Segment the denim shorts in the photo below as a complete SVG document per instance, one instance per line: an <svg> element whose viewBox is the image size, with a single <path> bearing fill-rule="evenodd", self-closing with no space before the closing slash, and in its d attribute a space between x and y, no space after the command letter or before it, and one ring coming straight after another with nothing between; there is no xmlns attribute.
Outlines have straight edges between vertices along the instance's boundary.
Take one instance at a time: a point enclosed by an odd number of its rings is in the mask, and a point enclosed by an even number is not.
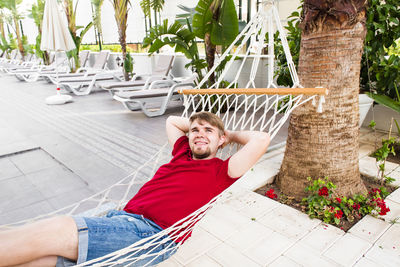
<svg viewBox="0 0 400 267"><path fill-rule="evenodd" d="M124 211L111 210L105 217L73 217L77 225L79 238L78 253L78 258L77 262L72 261L62 257L58 257L57 266L71 266L103 256L131 245L137 241L155 234L164 230L152 221L145 218L141 215L132 214ZM149 266L159 263L168 258L176 251L176 243L172 240L168 240L157 248L151 247L142 250L134 256L142 255L151 250L151 254L159 252L165 248L169 248L168 252L143 259L129 266L142 266L151 261ZM126 261L122 266L128 264ZM161 238L168 238L167 234L166 236Z"/></svg>

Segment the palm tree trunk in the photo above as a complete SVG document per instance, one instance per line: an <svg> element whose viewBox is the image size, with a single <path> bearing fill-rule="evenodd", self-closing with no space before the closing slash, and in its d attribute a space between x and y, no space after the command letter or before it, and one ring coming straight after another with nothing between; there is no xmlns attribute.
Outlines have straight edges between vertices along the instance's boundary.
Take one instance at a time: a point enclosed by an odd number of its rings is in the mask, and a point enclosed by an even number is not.
<svg viewBox="0 0 400 267"><path fill-rule="evenodd" d="M126 43L126 36L124 35L122 36L120 36L120 42L122 53L123 62L126 62L126 56L127 52ZM125 81L129 81L130 77L129 78L129 73L126 72L124 67L123 72Z"/></svg>
<svg viewBox="0 0 400 267"><path fill-rule="evenodd" d="M205 41L206 59L208 67L208 71L213 68L215 59L216 47L217 46L211 43L211 38L209 33L206 33L205 36L204 43ZM209 85L207 86L210 86L215 83L215 76L213 72L209 77Z"/></svg>
<svg viewBox="0 0 400 267"><path fill-rule="evenodd" d="M5 39L6 38L4 28L4 22L2 21L0 21L0 33L4 38Z"/></svg>
<svg viewBox="0 0 400 267"><path fill-rule="evenodd" d="M316 108L309 103L294 110L290 120L286 149L282 165L276 182L284 193L299 199L305 196L304 188L306 187L308 175L314 179L328 176L337 186L337 193L346 196L366 191L360 177L358 160L359 142L359 125L358 104L360 65L366 31L365 25L360 20L354 24L343 23L343 17L336 21L330 16L327 21L307 12L311 10L315 12L315 8L309 9L305 6L305 16L303 22L303 33L301 43L299 63L299 76L301 84L305 87L312 87L321 86L329 89L329 94L326 98L322 113L317 113ZM362 6L357 12L362 15ZM328 1L319 1L324 3L329 6ZM311 2L316 1L309 0L304 3Z"/></svg>
<svg viewBox="0 0 400 267"><path fill-rule="evenodd" d="M18 21L14 16L14 22L16 30L16 34L18 46L18 48L23 58L24 58L25 54L24 48L23 47L21 35Z"/></svg>

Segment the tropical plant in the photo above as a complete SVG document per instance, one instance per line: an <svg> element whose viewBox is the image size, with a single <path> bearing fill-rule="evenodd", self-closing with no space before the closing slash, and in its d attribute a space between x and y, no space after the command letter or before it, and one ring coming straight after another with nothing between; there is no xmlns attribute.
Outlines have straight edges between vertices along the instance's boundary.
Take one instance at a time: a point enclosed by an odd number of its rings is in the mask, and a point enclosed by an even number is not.
<svg viewBox="0 0 400 267"><path fill-rule="evenodd" d="M222 45L222 51L235 39L238 34L239 27L238 24L238 18L236 12L235 5L233 0L199 0L199 1L195 9L196 12L193 17L193 32L195 36L203 40L204 40L205 46L206 59L208 66L209 71L214 65L216 50L216 45ZM213 73L209 78L209 83L212 84L215 82L215 76Z"/></svg>
<svg viewBox="0 0 400 267"><path fill-rule="evenodd" d="M1 41L0 44L0 48L2 51L1 57L4 53L8 53L10 51L10 47L7 41L4 29L4 25L6 16L5 16L3 8L4 9L5 7L3 1L0 1L0 37Z"/></svg>
<svg viewBox="0 0 400 267"><path fill-rule="evenodd" d="M171 25L168 25L168 20L164 20L162 24L156 26L150 29L149 35L145 37L143 41L143 47L150 46L149 53L151 54L157 51L163 47L167 45L175 48L175 52L181 52L191 61L184 67L188 68L190 67L192 71L196 73L200 81L203 77L202 70L206 68L207 64L204 59L200 58L196 40L195 36L191 30L191 26L187 18L187 23L184 27L180 22L176 21Z"/></svg>
<svg viewBox="0 0 400 267"><path fill-rule="evenodd" d="M36 56L43 59L44 64L48 65L49 64L50 64L49 60L49 56L47 51L42 51L40 48L42 33L42 24L44 12L44 8L45 2L44 0L38 0L34 3L29 11L30 12L28 16L33 19L38 29L38 36L36 37L35 50Z"/></svg>
<svg viewBox="0 0 400 267"><path fill-rule="evenodd" d="M165 1L166 0L142 0L140 3L140 5L142 9L145 16L150 16L151 10L152 9L156 12L160 12L163 8Z"/></svg>
<svg viewBox="0 0 400 267"><path fill-rule="evenodd" d="M129 8L128 5L131 5L129 0L109 0L112 2L114 9L114 15L118 28L119 37L119 41L121 46L123 61L125 62L126 60L127 48L126 41L126 37L127 21ZM129 80L129 73L127 73L124 68L124 76L125 80Z"/></svg>
<svg viewBox="0 0 400 267"><path fill-rule="evenodd" d="M141 0L140 3L140 5L145 16L145 23L146 33L147 31L147 23L146 18L148 18L150 27L151 27L151 11L153 8L154 12L154 26L158 25L157 18L157 12L160 13L163 8L165 1L163 0Z"/></svg>
<svg viewBox="0 0 400 267"><path fill-rule="evenodd" d="M396 49L399 44L395 41L400 39L400 15L399 2L395 0L369 0L368 3L369 6L366 23L368 32L366 36L365 43L364 53L362 61L361 78L361 89L367 92L371 91L379 95L385 95L393 99L399 100L396 91L396 87L400 89L400 56L395 54L388 55L389 48Z"/></svg>
<svg viewBox="0 0 400 267"><path fill-rule="evenodd" d="M1 0L0 3L0 33L1 37L6 38L5 32L4 29L5 15L3 10L4 6L4 4Z"/></svg>
<svg viewBox="0 0 400 267"><path fill-rule="evenodd" d="M11 50L11 48L6 38L1 35L0 36L1 40L0 44L0 48L2 51L2 55L1 55L2 57L4 53L9 53Z"/></svg>
<svg viewBox="0 0 400 267"><path fill-rule="evenodd" d="M328 176L337 186L338 194L346 196L367 191L360 178L358 154L353 152L358 150L359 132L358 105L360 65L366 32L365 17L367 10L367 2L363 0L335 1L326 0L322 1L304 0L303 11L301 25L302 30L298 71L300 82L304 87L312 87L321 86L330 89L321 113L317 113L315 107L310 103L301 106L294 110L291 116L288 132L288 138L284 158L276 182L283 193L299 199L305 196L304 188L310 175L317 178Z"/></svg>
<svg viewBox="0 0 400 267"><path fill-rule="evenodd" d="M131 55L130 53L127 53L126 57L123 63L124 72L128 74L129 77L132 77L133 71L134 60Z"/></svg>
<svg viewBox="0 0 400 267"><path fill-rule="evenodd" d="M99 49L102 50L102 34L101 15L101 9L104 2L104 0L91 0L92 5L94 6L93 21L94 25L97 30L97 34L98 34L97 38L98 38Z"/></svg>
<svg viewBox="0 0 400 267"><path fill-rule="evenodd" d="M216 1L200 0L195 10L181 5L177 6L186 13L177 16L178 19L169 27L168 20L164 20L163 23L152 28L149 33L144 39L143 44L144 47L151 45L149 52L153 53L166 45L174 46L176 52L182 52L190 61L186 67L190 67L198 76L198 80L202 80L204 68L211 69L214 64L216 49L216 45L222 45L222 50L234 40L238 33L238 21L232 0L224 1ZM206 60L200 58L196 38L197 37L205 41ZM215 80L215 72L208 78L211 85ZM216 73L222 69L220 67Z"/></svg>
<svg viewBox="0 0 400 267"><path fill-rule="evenodd" d="M10 24L13 28L15 32L18 46L18 50L24 58L25 53L23 45L22 34L21 36L20 26L19 22L22 17L22 16L19 11L19 6L22 2L22 0L2 0L2 5L6 8L11 12L11 19L13 23Z"/></svg>
<svg viewBox="0 0 400 267"><path fill-rule="evenodd" d="M286 86L290 87L293 86L293 81L292 81L282 43L279 38L279 32L276 32L274 36L274 52L276 56L276 65L275 76L277 77L277 81L278 85ZM300 50L301 30L299 26L300 20L300 11L295 11L288 17L287 26L284 27L287 31L287 38L288 44L292 57L294 63L297 67L298 63ZM301 11L301 6L299 8ZM268 35L265 36L268 38Z"/></svg>
<svg viewBox="0 0 400 267"><path fill-rule="evenodd" d="M80 66L80 62L78 56L81 42L84 36L93 25L93 22L88 23L85 27L83 26L77 26L76 24L76 20L77 6L79 2L79 0L76 1L75 6L73 4L73 0L64 0L64 9L67 17L68 23L68 27L74 42L76 46L76 48L72 50L67 53L68 57L69 58L73 58L74 60L74 66L72 67L72 71L76 71ZM78 36L78 33L79 29L80 31Z"/></svg>

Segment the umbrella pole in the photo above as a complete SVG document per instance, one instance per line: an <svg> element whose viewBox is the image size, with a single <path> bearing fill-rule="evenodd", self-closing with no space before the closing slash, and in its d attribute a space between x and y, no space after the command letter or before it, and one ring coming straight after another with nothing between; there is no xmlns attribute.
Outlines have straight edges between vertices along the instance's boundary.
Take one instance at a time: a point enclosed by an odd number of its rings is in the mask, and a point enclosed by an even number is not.
<svg viewBox="0 0 400 267"><path fill-rule="evenodd" d="M58 105L67 103L72 101L72 96L69 95L65 95L61 94L60 90L59 79L58 69L57 62L57 52L55 52L56 72L56 77L57 81L56 85L57 91L56 95L52 96L46 98L45 102L49 105Z"/></svg>

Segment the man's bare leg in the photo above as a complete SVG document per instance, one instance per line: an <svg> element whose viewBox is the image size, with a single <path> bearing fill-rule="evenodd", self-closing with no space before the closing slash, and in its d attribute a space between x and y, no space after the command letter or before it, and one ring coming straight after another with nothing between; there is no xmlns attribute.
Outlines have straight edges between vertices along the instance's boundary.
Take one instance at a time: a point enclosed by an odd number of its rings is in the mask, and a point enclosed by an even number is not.
<svg viewBox="0 0 400 267"><path fill-rule="evenodd" d="M38 259L56 255L65 257L74 260L76 260L78 256L78 234L75 222L71 217L64 216L60 216L32 223L10 230L0 232L0 266L9 266L32 262Z"/></svg>
<svg viewBox="0 0 400 267"><path fill-rule="evenodd" d="M27 263L26 263L13 266L11 267L52 267L56 266L58 256L47 256Z"/></svg>

